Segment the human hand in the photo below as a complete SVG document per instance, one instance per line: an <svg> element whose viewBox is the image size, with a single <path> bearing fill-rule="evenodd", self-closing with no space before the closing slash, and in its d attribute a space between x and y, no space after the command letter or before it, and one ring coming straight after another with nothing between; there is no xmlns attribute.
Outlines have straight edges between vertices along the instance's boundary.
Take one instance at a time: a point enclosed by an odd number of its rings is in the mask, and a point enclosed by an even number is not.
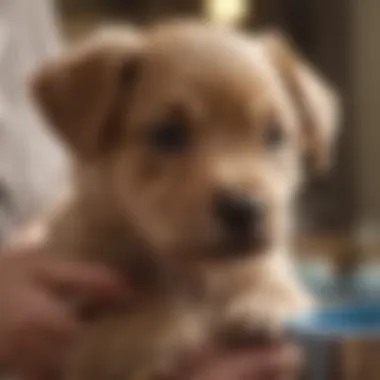
<svg viewBox="0 0 380 380"><path fill-rule="evenodd" d="M43 379L51 376L58 367L73 336L80 326L80 322L73 307L60 296L62 293L75 296L82 296L95 302L118 300L124 294L122 282L104 267L71 261L51 256L33 253L16 255L5 255L0 258L0 361L5 368L24 379Z"/></svg>
<svg viewBox="0 0 380 380"><path fill-rule="evenodd" d="M203 354L197 359L191 361L191 366L187 363L186 368L182 369L181 373L175 375L174 380L272 380L295 379L299 371L301 361L300 354L296 348L285 344L275 344L267 347L256 347L233 352L223 353L215 353L211 355Z"/></svg>

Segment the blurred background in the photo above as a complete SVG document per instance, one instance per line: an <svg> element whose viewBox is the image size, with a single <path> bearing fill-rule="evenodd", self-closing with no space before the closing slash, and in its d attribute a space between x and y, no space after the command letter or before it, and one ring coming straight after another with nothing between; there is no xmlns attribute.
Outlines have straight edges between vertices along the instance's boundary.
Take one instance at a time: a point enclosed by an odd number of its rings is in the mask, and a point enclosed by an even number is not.
<svg viewBox="0 0 380 380"><path fill-rule="evenodd" d="M341 274L351 274L364 265L372 271L379 252L378 236L380 216L380 150L378 146L380 139L380 108L378 104L380 92L380 51L377 47L376 35L380 35L380 24L377 17L380 13L380 2L376 0L226 0L61 0L56 1L65 36L71 41L82 36L101 23L114 21L141 24L162 19L182 16L191 17L206 17L221 23L230 23L249 30L265 27L279 28L292 38L298 47L338 88L343 98L344 112L343 127L338 146L336 166L326 179L311 182L300 203L300 234L297 240L298 251L302 257L315 257L321 263L335 264L332 269Z"/></svg>

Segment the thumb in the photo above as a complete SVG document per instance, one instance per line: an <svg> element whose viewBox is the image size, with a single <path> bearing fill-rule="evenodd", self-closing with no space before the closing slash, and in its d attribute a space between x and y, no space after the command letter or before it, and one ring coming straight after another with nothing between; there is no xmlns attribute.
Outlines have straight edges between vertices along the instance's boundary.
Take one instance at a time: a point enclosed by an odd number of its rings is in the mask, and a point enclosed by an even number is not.
<svg viewBox="0 0 380 380"><path fill-rule="evenodd" d="M125 297L128 289L124 280L116 273L104 266L99 264L90 264L77 261L61 260L54 260L40 267L40 279L53 289L66 294L80 294L89 297L95 301L116 301Z"/></svg>

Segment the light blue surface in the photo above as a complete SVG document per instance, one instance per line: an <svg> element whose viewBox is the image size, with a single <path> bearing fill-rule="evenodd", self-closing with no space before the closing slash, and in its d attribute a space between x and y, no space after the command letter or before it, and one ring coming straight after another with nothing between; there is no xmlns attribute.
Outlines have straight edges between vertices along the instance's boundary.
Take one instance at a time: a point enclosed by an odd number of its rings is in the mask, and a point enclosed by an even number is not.
<svg viewBox="0 0 380 380"><path fill-rule="evenodd" d="M335 305L325 307L306 315L301 315L289 322L288 326L291 333L298 335L342 336L363 334L380 335L380 265L375 263L360 266L349 276L342 278L335 276L332 268L323 263L313 262L304 262L299 265L298 270L301 280L320 301L324 305Z"/></svg>
<svg viewBox="0 0 380 380"><path fill-rule="evenodd" d="M290 338L304 349L306 359L305 372L305 378L312 380L334 380L337 374L331 370L336 366L331 350L347 338L380 339L380 265L376 263L364 264L357 267L355 271L346 277L339 277L334 274L333 268L324 262L308 261L299 264L298 269L299 277L305 285L318 299L323 306L308 314L301 315L288 322L287 329Z"/></svg>
<svg viewBox="0 0 380 380"><path fill-rule="evenodd" d="M369 303L358 303L342 306L327 307L308 314L299 316L288 323L288 327L289 331L298 335L304 335L315 334L323 336L328 335L332 336L363 335L380 335L380 298L378 302L374 301Z"/></svg>

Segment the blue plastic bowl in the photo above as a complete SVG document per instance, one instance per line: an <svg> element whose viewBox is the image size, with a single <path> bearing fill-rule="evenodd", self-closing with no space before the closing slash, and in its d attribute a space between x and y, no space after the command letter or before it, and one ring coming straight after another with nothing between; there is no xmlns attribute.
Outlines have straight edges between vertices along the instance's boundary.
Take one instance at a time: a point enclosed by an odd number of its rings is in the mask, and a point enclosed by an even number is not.
<svg viewBox="0 0 380 380"><path fill-rule="evenodd" d="M342 354L345 352L344 348L347 342L358 340L361 344L368 341L371 345L373 341L380 341L380 298L376 301L370 302L360 302L348 304L341 306L328 307L317 310L311 313L299 316L288 322L288 329L289 337L301 347L303 348L305 356L305 378L312 380L336 380L337 376L336 370L340 370Z"/></svg>
<svg viewBox="0 0 380 380"><path fill-rule="evenodd" d="M327 307L323 309L317 310L311 313L299 316L288 322L288 330L292 333L303 336L314 335L326 336L324 335L343 337L348 336L369 335L380 335L380 299L378 302L364 303L360 303L342 306Z"/></svg>

